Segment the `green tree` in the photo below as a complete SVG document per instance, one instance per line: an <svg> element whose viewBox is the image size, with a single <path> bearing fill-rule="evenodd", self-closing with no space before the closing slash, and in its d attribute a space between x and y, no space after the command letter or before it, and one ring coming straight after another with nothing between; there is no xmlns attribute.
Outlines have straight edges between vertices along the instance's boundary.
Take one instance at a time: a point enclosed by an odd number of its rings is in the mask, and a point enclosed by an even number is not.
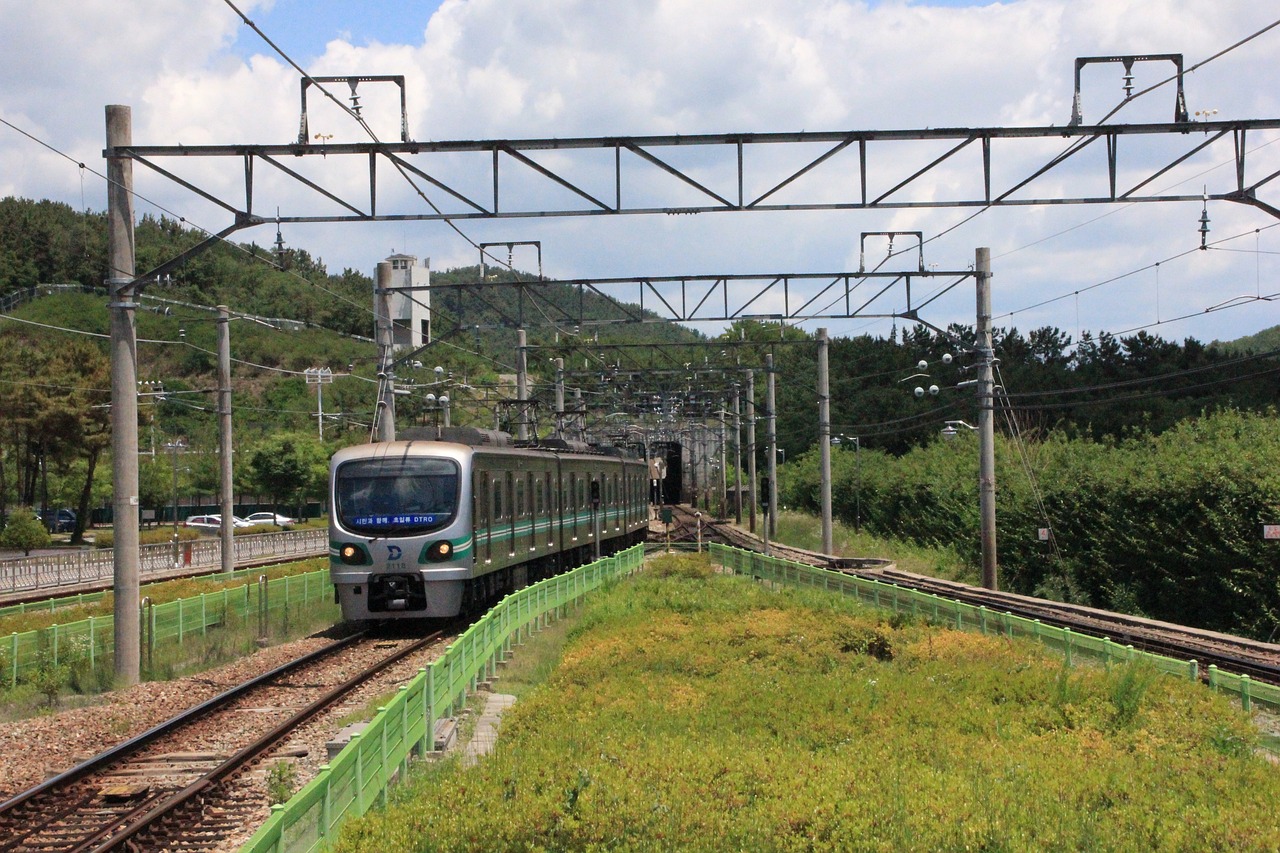
<svg viewBox="0 0 1280 853"><path fill-rule="evenodd" d="M51 538L49 533L30 507L18 507L9 518L4 530L0 534L0 546L22 550L25 555L29 555L32 549L46 547L50 544Z"/></svg>
<svg viewBox="0 0 1280 853"><path fill-rule="evenodd" d="M255 491L270 496L273 506L279 506L283 500L289 501L290 506L299 507L310 495L317 495L327 481L327 453L317 437L306 433L284 433L264 439L250 454L250 480Z"/></svg>

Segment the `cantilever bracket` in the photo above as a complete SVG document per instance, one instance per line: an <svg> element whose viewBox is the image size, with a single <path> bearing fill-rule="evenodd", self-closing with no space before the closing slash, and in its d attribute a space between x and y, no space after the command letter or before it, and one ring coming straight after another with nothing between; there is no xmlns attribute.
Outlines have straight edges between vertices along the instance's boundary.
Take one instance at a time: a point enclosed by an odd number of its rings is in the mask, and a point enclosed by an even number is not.
<svg viewBox="0 0 1280 853"><path fill-rule="evenodd" d="M1081 94L1081 70L1086 64L1101 63L1123 63L1125 71L1124 77L1125 101L1132 97L1133 80L1132 67L1135 62L1158 61L1172 61L1176 69L1176 97L1174 115L1174 122L1181 123L1189 121L1185 100L1183 81L1183 54L1144 54L1113 56L1079 57L1075 60L1073 105L1070 126L1078 126L1082 124Z"/></svg>

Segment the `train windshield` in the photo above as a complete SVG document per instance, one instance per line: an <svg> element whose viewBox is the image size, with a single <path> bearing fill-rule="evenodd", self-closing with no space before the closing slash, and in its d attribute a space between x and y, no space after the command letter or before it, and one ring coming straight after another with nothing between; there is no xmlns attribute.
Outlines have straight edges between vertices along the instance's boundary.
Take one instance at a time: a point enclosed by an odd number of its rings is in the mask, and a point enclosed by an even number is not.
<svg viewBox="0 0 1280 853"><path fill-rule="evenodd" d="M457 511L459 475L458 464L448 459L417 457L388 457L347 462L337 469L335 481L335 510L342 526L355 532L382 535L416 535L443 527L452 520Z"/></svg>

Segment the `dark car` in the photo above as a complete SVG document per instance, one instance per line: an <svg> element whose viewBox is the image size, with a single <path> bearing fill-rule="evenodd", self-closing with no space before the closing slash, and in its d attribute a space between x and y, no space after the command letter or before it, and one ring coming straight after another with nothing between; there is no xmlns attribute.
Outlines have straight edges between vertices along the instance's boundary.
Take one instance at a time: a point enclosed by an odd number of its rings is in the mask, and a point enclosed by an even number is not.
<svg viewBox="0 0 1280 853"><path fill-rule="evenodd" d="M46 528L51 532L56 533L71 532L75 529L77 517L75 512L69 508L53 509L44 514L37 512L37 516L41 518Z"/></svg>

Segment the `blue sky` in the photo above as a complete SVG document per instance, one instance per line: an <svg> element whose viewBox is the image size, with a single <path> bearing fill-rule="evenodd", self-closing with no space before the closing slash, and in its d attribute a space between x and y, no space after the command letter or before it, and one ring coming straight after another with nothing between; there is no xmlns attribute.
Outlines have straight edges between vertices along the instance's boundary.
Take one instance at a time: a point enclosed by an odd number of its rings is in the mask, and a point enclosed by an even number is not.
<svg viewBox="0 0 1280 853"><path fill-rule="evenodd" d="M329 41L339 38L361 47L373 42L388 44L420 42L428 21L441 4L440 0L382 0L354 3L349 0L276 0L270 8L260 8L246 14L284 50L299 61L310 60L321 54ZM252 29L242 25L237 31L233 48L235 53L245 58L269 49Z"/></svg>

